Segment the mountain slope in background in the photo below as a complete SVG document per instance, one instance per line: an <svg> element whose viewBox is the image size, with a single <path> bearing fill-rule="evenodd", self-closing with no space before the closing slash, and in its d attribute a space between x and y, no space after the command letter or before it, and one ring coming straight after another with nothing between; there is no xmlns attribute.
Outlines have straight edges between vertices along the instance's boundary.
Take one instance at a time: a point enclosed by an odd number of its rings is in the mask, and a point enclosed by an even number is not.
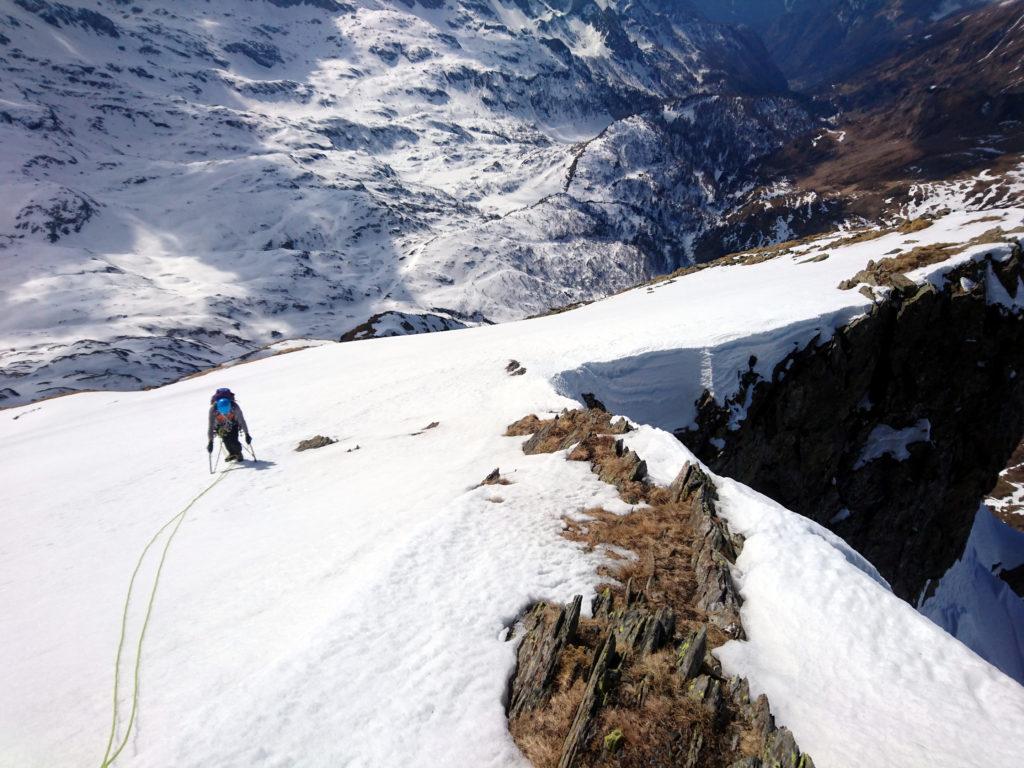
<svg viewBox="0 0 1024 768"><path fill-rule="evenodd" d="M0 17L0 131L3 141L0 264L5 285L0 330L0 392L7 404L78 389L140 386L171 380L288 337L336 338L382 310L454 315L469 323L513 318L617 290L692 258L685 230L719 220L728 192L743 188L749 158L776 150L813 120L782 95L785 82L754 35L707 22L686 7L581 3L559 11L540 3L464 2L438 7L370 1L349 5L331 2L116 3L71 6L35 0L13 0ZM657 118L663 108L697 94L721 96L704 108L721 127L722 139L700 126ZM615 151L596 153L592 140L614 135ZM667 135L673 149L668 159L658 154Z"/></svg>
<svg viewBox="0 0 1024 768"><path fill-rule="evenodd" d="M996 201L1010 190L999 172L1013 169L1024 148L1024 71L1020 63L1024 57L1024 2L1014 0L949 18L930 27L930 34L905 45L903 51L836 88L832 98L838 110L832 129L796 141L768 163L779 172L789 172L798 188L857 200L864 216L885 205L885 201L919 197L929 183L959 177L976 184L976 194ZM981 168L992 170L987 179L971 180Z"/></svg>
<svg viewBox="0 0 1024 768"><path fill-rule="evenodd" d="M603 296L663 272L728 253L900 215L924 182L999 165L995 156L1020 149L1017 1L942 20L909 49L823 98L795 96L753 29L714 23L694 5L663 2L549 5L534 0L438 3L231 0L225 3L63 5L37 0L6 0L0 20L0 116L2 200L0 215L0 403L8 405L82 389L147 387L254 354L285 339L357 337L372 317L395 312L406 320L395 329L431 330L513 319ZM920 25L939 12L927 5L871 3L849 8L850 19L909 19ZM951 126L948 111L972 111L973 119ZM813 13L797 3L787 13Z"/></svg>
<svg viewBox="0 0 1024 768"><path fill-rule="evenodd" d="M874 64L913 42L930 24L958 11L979 7L994 0L723 0L694 0L696 6L710 18L725 22L752 25L762 34L775 61L790 80L799 88L822 88Z"/></svg>

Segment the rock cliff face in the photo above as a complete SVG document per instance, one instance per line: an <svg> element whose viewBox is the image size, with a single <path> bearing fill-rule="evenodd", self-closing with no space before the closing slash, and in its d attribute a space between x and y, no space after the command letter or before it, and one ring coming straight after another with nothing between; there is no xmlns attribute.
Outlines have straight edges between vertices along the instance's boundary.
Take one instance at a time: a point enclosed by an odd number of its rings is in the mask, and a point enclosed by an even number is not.
<svg viewBox="0 0 1024 768"><path fill-rule="evenodd" d="M1020 246L1013 245L1008 258L966 263L949 272L944 287L910 285L899 274L880 278L896 285L870 314L844 328L825 344L812 343L777 366L770 381L747 373L742 391L723 407L707 396L701 402L698 426L677 435L716 471L737 479L834 530L874 563L900 597L914 601L930 581L941 577L963 550L980 500L991 490L1024 432L1024 316L997 302L999 297L1015 296L1015 306L1022 301ZM744 403L750 404L738 429L730 430L728 411ZM875 279L861 274L857 281Z"/></svg>

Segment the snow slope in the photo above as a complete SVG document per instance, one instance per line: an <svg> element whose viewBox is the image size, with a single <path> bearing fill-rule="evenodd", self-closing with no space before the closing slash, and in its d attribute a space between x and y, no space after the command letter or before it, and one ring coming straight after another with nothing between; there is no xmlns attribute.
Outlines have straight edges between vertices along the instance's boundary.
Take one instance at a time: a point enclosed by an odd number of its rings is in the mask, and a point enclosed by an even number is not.
<svg viewBox="0 0 1024 768"><path fill-rule="evenodd" d="M642 415L657 425L685 423L692 415L692 393L710 381L718 398L727 398L753 349L766 366L869 308L869 298L837 284L906 240L969 239L993 226L960 212L921 232L832 248L827 261L807 262L812 243L759 264L717 267L547 318L439 334L324 345L246 364L151 391L79 394L0 413L3 529L0 559L0 756L20 768L99 765L110 734L112 701L119 703L113 744L126 743L116 766L507 766L523 764L506 730L502 699L515 656L506 630L530 601L593 594L600 559L560 537L561 518L598 504L624 512L612 488L560 455L525 456L503 429L525 413L557 411L592 382L613 409ZM727 671L750 675L753 689L767 691L780 718L823 768L912 765L1017 767L1024 719L1024 690L890 593L860 558L829 532L726 480L720 481L727 515L749 539L738 565L749 642L729 644L720 653ZM210 478L202 451L207 395L218 385L232 386L245 409L261 462ZM647 427L632 438L660 481L671 479L689 454L666 433ZM166 528L143 559L127 616L119 683L114 693L115 659L129 579L148 541L205 489L176 529ZM137 719L126 739L138 645L163 546L169 543L139 662ZM314 434L335 436L338 444L295 454L295 443ZM512 485L476 487L496 465ZM1024 210L998 212L1010 226L1024 222ZM510 358L528 369L521 377L505 373ZM977 246L975 258L1002 251Z"/></svg>
<svg viewBox="0 0 1024 768"><path fill-rule="evenodd" d="M998 574L1024 565L1024 534L1004 524L984 504L979 509L963 555L941 579L933 594L920 607L921 612L1018 681L1024 686L1024 602Z"/></svg>

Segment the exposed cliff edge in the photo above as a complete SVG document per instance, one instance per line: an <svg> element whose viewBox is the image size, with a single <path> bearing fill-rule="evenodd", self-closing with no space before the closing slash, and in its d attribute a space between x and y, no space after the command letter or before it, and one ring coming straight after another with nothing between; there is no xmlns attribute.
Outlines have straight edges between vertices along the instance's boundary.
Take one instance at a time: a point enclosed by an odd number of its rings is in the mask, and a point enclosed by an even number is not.
<svg viewBox="0 0 1024 768"><path fill-rule="evenodd" d="M873 264L849 282L880 297L870 312L841 329L825 344L814 341L780 362L767 380L754 371L754 358L738 392L723 405L708 394L699 402L697 426L678 431L676 435L716 472L739 480L834 530L867 557L890 582L896 594L915 603L930 580L938 580L963 552L980 500L992 489L1024 432L1024 286L1020 245L1012 240L982 258L951 262L943 277L920 286L905 276L904 271L948 258L949 254L917 254L918 263L903 256ZM737 425L735 410L746 411Z"/></svg>

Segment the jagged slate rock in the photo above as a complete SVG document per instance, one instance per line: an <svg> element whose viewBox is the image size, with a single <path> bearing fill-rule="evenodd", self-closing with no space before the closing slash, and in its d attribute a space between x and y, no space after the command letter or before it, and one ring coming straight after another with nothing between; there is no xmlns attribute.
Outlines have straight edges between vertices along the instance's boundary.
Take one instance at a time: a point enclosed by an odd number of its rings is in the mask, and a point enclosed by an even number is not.
<svg viewBox="0 0 1024 768"><path fill-rule="evenodd" d="M690 478L696 468L696 465L687 463L681 469L677 476L669 486L670 500L674 503L679 503L686 500L687 496L687 490Z"/></svg>
<svg viewBox="0 0 1024 768"><path fill-rule="evenodd" d="M691 681L687 689L687 696L695 701L702 703L709 711L718 713L724 701L719 681L707 675L702 674Z"/></svg>
<svg viewBox="0 0 1024 768"><path fill-rule="evenodd" d="M736 609L741 605L741 601L736 591L735 586L728 568L715 562L711 567L706 569L703 580L698 586L697 607L710 613Z"/></svg>
<svg viewBox="0 0 1024 768"><path fill-rule="evenodd" d="M701 758L704 746L704 735L702 729L697 727L692 730L689 741L686 758L683 764L683 768L699 768L702 764Z"/></svg>
<svg viewBox="0 0 1024 768"><path fill-rule="evenodd" d="M517 360L511 359L505 369L507 373L512 373L520 368L521 364Z"/></svg>
<svg viewBox="0 0 1024 768"><path fill-rule="evenodd" d="M766 742L764 752L762 756L766 768L802 768L799 749L792 734L788 729L783 727L778 729L770 734Z"/></svg>
<svg viewBox="0 0 1024 768"><path fill-rule="evenodd" d="M646 701L650 686L649 678L644 677L640 684L638 693L636 699L636 707L642 709Z"/></svg>
<svg viewBox="0 0 1024 768"><path fill-rule="evenodd" d="M721 680L725 680L725 678L721 664L709 648L705 655L704 664L705 669L713 676Z"/></svg>
<svg viewBox="0 0 1024 768"><path fill-rule="evenodd" d="M529 456L538 453L540 447L551 435L555 431L557 423L557 416L555 420L543 426L530 437L522 446L522 451Z"/></svg>
<svg viewBox="0 0 1024 768"><path fill-rule="evenodd" d="M610 434L626 434L634 430L633 428L625 418L621 417L616 421L611 423L610 428Z"/></svg>
<svg viewBox="0 0 1024 768"><path fill-rule="evenodd" d="M674 612L669 608L663 607L653 614L644 608L628 610L616 624L614 630L618 648L643 654L654 653L665 646L674 632L675 622Z"/></svg>
<svg viewBox="0 0 1024 768"><path fill-rule="evenodd" d="M528 617L526 635L517 653L517 664L512 680L509 702L509 719L513 718L525 711L537 708L547 701L559 656L567 643L576 636L582 603L582 596L578 594L570 605L562 608L553 624L547 620L543 606L538 606Z"/></svg>
<svg viewBox="0 0 1024 768"><path fill-rule="evenodd" d="M700 669L705 655L707 636L707 626L703 626L698 630L690 633L679 649L677 655L677 669L685 681L695 677Z"/></svg>
<svg viewBox="0 0 1024 768"><path fill-rule="evenodd" d="M955 294L916 289L910 298L891 291L859 322L852 323L827 344L814 344L789 359L799 362L783 379L757 387L741 430L729 435L729 455L718 459L702 448L697 453L718 472L766 491L786 506L827 526L843 507L871 512L841 527L844 538L876 566L899 597L914 603L926 584L944 574L963 550L976 510L976 498L988 493L994 473L1005 466L1005 449L1020 438L1021 409L1020 380L1009 391L977 365L991 354L1018 371L1023 348L1020 319L1008 323L982 309L983 300L971 293ZM928 414L934 439L916 450L914 462L877 461L853 470L857 450L878 424L910 423ZM994 459L984 472L976 462L969 471L947 459L957 453L956 434L989 434L987 445L1005 447L977 457L980 463ZM976 338L969 355L950 340L953 327L957 338ZM962 371L961 387L949 388L948 370ZM869 392L871 409L857 408ZM814 440L808 440L808 425L815 419ZM684 434L683 440L693 448L698 441ZM886 372L883 385L873 372ZM985 284L967 272L971 284ZM961 282L950 279L952 292ZM918 410L927 403L927 414Z"/></svg>
<svg viewBox="0 0 1024 768"><path fill-rule="evenodd" d="M589 726L595 712L603 703L605 697L613 681L612 665L617 659L615 635L611 632L598 650L582 700L577 710L563 745L557 768L575 768L577 759L581 749L586 742Z"/></svg>
<svg viewBox="0 0 1024 768"><path fill-rule="evenodd" d="M625 604L627 608L630 607L640 599L640 594L635 591L633 585L633 577L629 577L625 586Z"/></svg>
<svg viewBox="0 0 1024 768"><path fill-rule="evenodd" d="M482 483L484 485L492 485L496 483L500 480L500 468L494 468L485 478Z"/></svg>
<svg viewBox="0 0 1024 768"><path fill-rule="evenodd" d="M700 543L698 549L709 549L722 555L730 562L735 562L736 556L726 526L719 518L710 516L701 516L695 532Z"/></svg>
<svg viewBox="0 0 1024 768"><path fill-rule="evenodd" d="M694 505L695 515L707 517L716 517L717 513L715 505L717 498L717 493L709 480L696 488Z"/></svg>
<svg viewBox="0 0 1024 768"><path fill-rule="evenodd" d="M764 693L757 697L751 708L750 720L755 733L762 742L767 742L770 735L775 729L775 725L774 718L771 713L767 697Z"/></svg>
<svg viewBox="0 0 1024 768"><path fill-rule="evenodd" d="M749 684L747 680L736 675L729 679L728 691L728 695L737 710L742 711L749 709L751 703L750 698Z"/></svg>
<svg viewBox="0 0 1024 768"><path fill-rule="evenodd" d="M325 447L337 443L337 440L322 435L318 435L311 438L301 441L295 449L298 452Z"/></svg>
<svg viewBox="0 0 1024 768"><path fill-rule="evenodd" d="M675 615L671 608L665 607L659 609L648 626L641 641L640 651L644 654L652 654L662 649L671 639L674 633L676 621Z"/></svg>
<svg viewBox="0 0 1024 768"><path fill-rule="evenodd" d="M610 466L603 468L599 474L599 478L603 481L615 485L616 481L637 482L643 481L647 475L647 467L646 462L642 460L634 450L629 450L621 457L624 465L623 470Z"/></svg>
<svg viewBox="0 0 1024 768"><path fill-rule="evenodd" d="M652 617L647 611L632 609L626 612L612 629L616 638L617 647L624 653L634 651L639 649Z"/></svg>
<svg viewBox="0 0 1024 768"><path fill-rule="evenodd" d="M816 768L814 763L810 755L805 753L801 755L801 758L797 768Z"/></svg>
<svg viewBox="0 0 1024 768"><path fill-rule="evenodd" d="M720 744L724 752L728 754L733 754L741 750L741 734L736 728L729 728L726 731Z"/></svg>
<svg viewBox="0 0 1024 768"><path fill-rule="evenodd" d="M596 618L610 616L614 609L614 596L610 589L606 589L592 599L592 615Z"/></svg>
<svg viewBox="0 0 1024 768"><path fill-rule="evenodd" d="M762 768L762 761L756 757L747 757L733 763L729 768Z"/></svg>
<svg viewBox="0 0 1024 768"><path fill-rule="evenodd" d="M712 550L708 548L697 548L694 553L692 561L693 566L698 585L698 589L702 590L706 588L706 583L714 577L714 571L718 569L718 563L716 560L716 553Z"/></svg>
<svg viewBox="0 0 1024 768"><path fill-rule="evenodd" d="M588 409L597 410L604 412L608 411L607 410L602 402L592 393L582 393L581 397Z"/></svg>

